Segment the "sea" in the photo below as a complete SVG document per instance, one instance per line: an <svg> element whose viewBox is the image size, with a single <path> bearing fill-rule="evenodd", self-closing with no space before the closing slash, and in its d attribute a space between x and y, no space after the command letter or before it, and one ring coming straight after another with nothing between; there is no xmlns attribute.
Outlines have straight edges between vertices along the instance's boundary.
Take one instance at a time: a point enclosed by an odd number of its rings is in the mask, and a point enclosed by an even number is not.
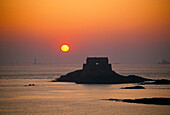
<svg viewBox="0 0 170 115"><path fill-rule="evenodd" d="M147 89L121 89L122 87L133 86L138 85L134 83L128 84L111 84L107 85L99 84L101 85L93 84L89 85L85 84L77 84L69 82L50 82L53 80L69 72L77 70L82 68L82 64L37 64L35 65L22 65L0 66L0 115L51 115L170 115L170 105L164 105L142 104L119 102L103 100L104 99L114 98L115 99L134 99L143 98L162 97L166 97L170 98L170 85L142 85ZM112 64L112 69L116 72L122 75L136 75L147 78L156 79L170 79L170 64ZM29 84L34 84L34 86L29 86Z"/></svg>

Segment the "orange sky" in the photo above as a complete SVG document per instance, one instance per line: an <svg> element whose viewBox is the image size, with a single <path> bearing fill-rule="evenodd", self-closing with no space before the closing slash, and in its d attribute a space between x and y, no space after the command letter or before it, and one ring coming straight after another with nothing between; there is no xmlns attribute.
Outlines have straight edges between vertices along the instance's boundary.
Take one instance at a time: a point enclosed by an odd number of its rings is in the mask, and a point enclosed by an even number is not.
<svg viewBox="0 0 170 115"><path fill-rule="evenodd" d="M168 0L101 0L2 0L0 3L0 32L1 36L0 41L4 47L8 47L9 43L12 45L9 47L14 47L20 42L25 41L36 46L37 45L41 45L37 43L41 41L43 45L48 42L48 46L47 51L51 52L59 49L57 47L64 43L70 44L72 47L71 53L73 53L72 58L78 54L82 54L82 56L94 55L98 55L97 53L95 54L96 50L101 47L99 55L106 55L109 54L109 50L116 48L120 48L122 45L126 45L125 49L130 47L133 44L139 44L141 48L145 45L149 46L156 44L160 47L165 44L170 43L170 13L170 1ZM94 48L94 51L90 52L88 51ZM46 49L42 47L37 47L40 49ZM163 50L168 49L167 45ZM165 53L162 57L166 58ZM56 49L53 43L56 43ZM7 52L1 49L1 52ZM90 47L86 48L87 44ZM111 45L116 46L111 48ZM84 55L82 51L86 52ZM55 51L58 53L61 51ZM116 57L114 55L110 57ZM166 57L170 58L170 56ZM28 50L31 53L32 52Z"/></svg>

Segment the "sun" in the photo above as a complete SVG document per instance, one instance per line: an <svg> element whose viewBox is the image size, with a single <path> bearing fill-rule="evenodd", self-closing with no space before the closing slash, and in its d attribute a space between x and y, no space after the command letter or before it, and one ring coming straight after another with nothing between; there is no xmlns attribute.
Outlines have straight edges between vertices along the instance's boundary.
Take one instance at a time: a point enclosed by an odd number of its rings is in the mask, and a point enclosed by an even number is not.
<svg viewBox="0 0 170 115"><path fill-rule="evenodd" d="M68 52L69 50L69 46L65 44L61 46L61 50L64 52Z"/></svg>

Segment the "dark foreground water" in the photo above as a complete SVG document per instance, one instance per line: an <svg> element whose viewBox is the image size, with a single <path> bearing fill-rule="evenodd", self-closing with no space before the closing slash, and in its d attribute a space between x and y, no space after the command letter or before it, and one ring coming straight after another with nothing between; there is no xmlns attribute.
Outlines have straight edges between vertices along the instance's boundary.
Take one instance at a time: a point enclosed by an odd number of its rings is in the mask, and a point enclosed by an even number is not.
<svg viewBox="0 0 170 115"><path fill-rule="evenodd" d="M121 87L132 86L137 84L128 84L106 85L84 85L71 83L55 82L49 82L62 74L66 74L68 72L80 69L82 65L29 65L27 66L1 66L0 69L0 114L21 114L19 115L28 114L38 114L75 115L92 115L96 114L99 115L137 115L170 115L170 106L162 105L150 105L130 103L107 101L101 99L113 98L120 99L150 98L153 97L170 97L170 85L144 85L145 89L120 89ZM148 78L161 79L163 78L170 79L170 65L131 65L115 64L112 68L118 73L125 75L133 74ZM29 84L35 84L35 86L24 86Z"/></svg>

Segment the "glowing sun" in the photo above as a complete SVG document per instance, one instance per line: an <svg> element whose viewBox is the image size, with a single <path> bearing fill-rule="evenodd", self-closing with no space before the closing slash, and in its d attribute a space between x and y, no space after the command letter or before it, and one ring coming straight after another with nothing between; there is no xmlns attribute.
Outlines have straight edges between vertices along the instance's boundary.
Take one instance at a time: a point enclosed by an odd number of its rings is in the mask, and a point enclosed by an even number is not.
<svg viewBox="0 0 170 115"><path fill-rule="evenodd" d="M65 44L66 45L62 45L61 48L61 50L64 52L68 52L69 50L69 46Z"/></svg>

